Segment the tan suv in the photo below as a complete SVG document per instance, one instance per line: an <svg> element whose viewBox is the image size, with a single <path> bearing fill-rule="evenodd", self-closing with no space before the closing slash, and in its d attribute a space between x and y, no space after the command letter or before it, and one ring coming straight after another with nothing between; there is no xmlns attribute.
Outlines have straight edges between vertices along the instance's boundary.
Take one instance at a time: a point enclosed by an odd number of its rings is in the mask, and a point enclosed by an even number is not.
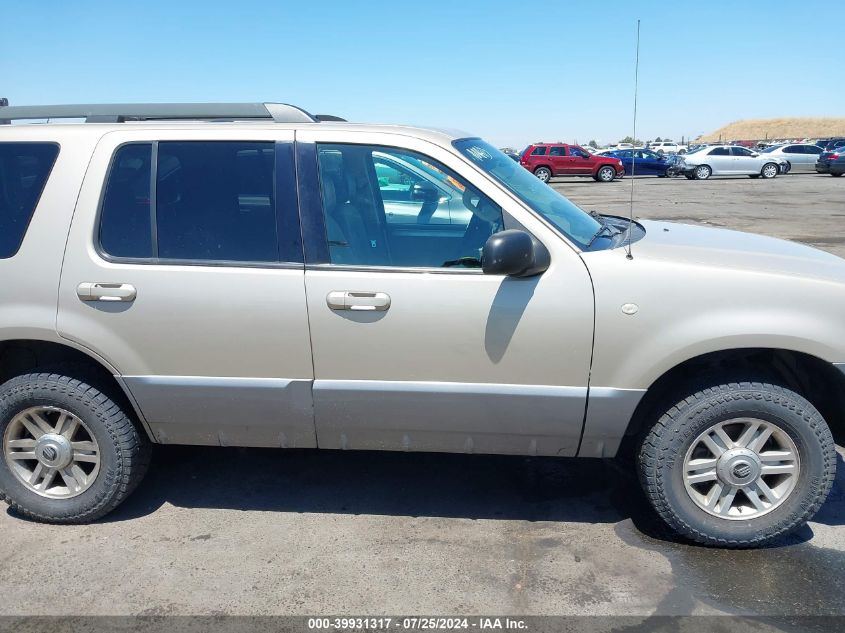
<svg viewBox="0 0 845 633"><path fill-rule="evenodd" d="M20 515L63 523L92 521L114 509L142 479L153 443L488 453L603 458L632 455L648 498L661 517L680 534L703 543L737 547L762 544L801 525L821 506L832 484L837 456L828 423L841 425L845 405L845 260L798 244L734 232L587 214L482 139L418 128L351 124L277 104L0 107L0 171L0 493ZM84 119L86 123L55 123L60 117ZM47 125L19 125L25 119L43 119Z"/></svg>

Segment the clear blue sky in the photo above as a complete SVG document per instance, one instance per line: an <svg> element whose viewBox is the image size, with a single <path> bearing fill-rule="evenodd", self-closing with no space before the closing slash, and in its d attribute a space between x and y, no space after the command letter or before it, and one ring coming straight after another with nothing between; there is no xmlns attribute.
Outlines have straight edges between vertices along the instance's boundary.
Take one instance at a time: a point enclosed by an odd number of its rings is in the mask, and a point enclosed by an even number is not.
<svg viewBox="0 0 845 633"><path fill-rule="evenodd" d="M230 2L168 0L116 1L3 0L0 15L0 94L15 104L164 101L278 101L294 103L314 112L336 114L355 121L398 122L456 128L477 133L500 145L522 146L536 140L615 141L631 133L636 19L642 18L638 138L696 136L736 119L785 116L832 116L845 114L845 66L841 43L845 1L645 2L408 1Z"/></svg>

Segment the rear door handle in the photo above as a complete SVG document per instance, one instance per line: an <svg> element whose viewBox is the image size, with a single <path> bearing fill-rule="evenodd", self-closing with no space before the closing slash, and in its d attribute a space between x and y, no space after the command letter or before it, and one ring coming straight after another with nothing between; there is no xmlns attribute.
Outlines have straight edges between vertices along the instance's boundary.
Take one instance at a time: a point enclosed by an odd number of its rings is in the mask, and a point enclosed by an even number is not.
<svg viewBox="0 0 845 633"><path fill-rule="evenodd" d="M384 311L388 310L391 304L391 300L388 294L380 292L356 291L333 291L328 293L326 300L330 309L335 310L368 311Z"/></svg>
<svg viewBox="0 0 845 633"><path fill-rule="evenodd" d="M77 294L80 300L85 301L131 302L135 300L137 293L136 289L132 284L118 283L83 282L78 285L77 290Z"/></svg>

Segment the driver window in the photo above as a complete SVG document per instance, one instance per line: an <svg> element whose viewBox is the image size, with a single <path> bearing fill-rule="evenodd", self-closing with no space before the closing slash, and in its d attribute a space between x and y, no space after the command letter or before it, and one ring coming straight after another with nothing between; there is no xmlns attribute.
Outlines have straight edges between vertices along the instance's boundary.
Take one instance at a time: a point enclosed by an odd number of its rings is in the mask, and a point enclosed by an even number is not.
<svg viewBox="0 0 845 633"><path fill-rule="evenodd" d="M432 268L481 268L481 248L492 234L504 229L503 210L453 171L427 156L394 148L360 145L318 144L318 162L327 240L332 264Z"/></svg>

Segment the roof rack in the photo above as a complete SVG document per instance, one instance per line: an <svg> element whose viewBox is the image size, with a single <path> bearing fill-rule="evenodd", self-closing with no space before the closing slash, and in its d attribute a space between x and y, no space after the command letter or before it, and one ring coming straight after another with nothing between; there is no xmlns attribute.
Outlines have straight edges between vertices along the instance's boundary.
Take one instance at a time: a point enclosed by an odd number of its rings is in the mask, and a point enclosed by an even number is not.
<svg viewBox="0 0 845 633"><path fill-rule="evenodd" d="M156 103L152 104L96 104L29 106L16 106L0 105L0 124L20 120L61 119L83 119L90 123L141 121L189 120L265 120L280 123L314 123L325 120L344 120L330 115L312 115L306 111L293 105L278 103Z"/></svg>

